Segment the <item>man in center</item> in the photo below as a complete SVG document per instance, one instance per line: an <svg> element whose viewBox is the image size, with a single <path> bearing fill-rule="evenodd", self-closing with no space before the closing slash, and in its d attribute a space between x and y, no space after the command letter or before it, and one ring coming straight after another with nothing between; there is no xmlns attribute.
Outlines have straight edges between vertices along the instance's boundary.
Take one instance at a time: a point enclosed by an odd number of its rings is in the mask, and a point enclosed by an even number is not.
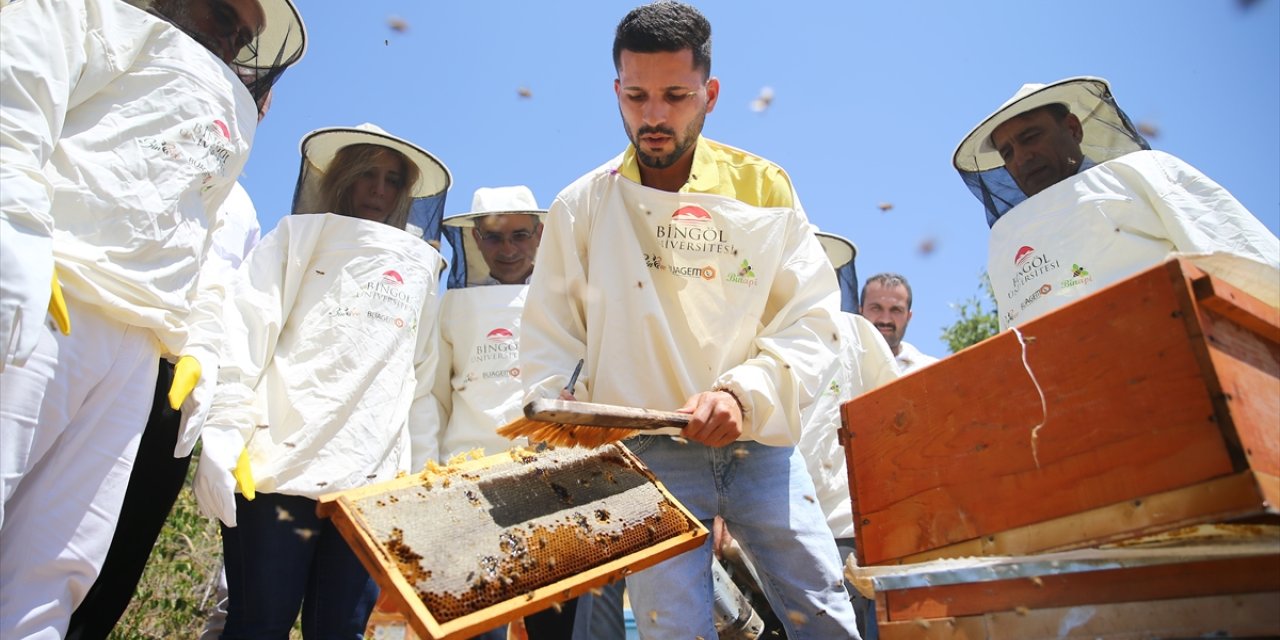
<svg viewBox="0 0 1280 640"><path fill-rule="evenodd" d="M524 312L521 364L528 399L559 396L580 357L586 361L574 395L579 400L690 413L690 424L680 432L632 438L626 443L686 507L707 525L719 514L761 573L765 591L792 639L857 637L853 611L841 578L837 548L814 496L814 485L796 448L803 409L814 401L835 362L839 293L835 275L801 208L786 172L764 159L699 136L705 117L715 106L720 82L710 75L710 24L695 8L676 2L660 2L633 9L618 26L614 42L615 90L630 145L621 155L566 187L550 207ZM716 638L712 614L711 540L707 544L627 578L627 586L640 631L645 638Z"/></svg>

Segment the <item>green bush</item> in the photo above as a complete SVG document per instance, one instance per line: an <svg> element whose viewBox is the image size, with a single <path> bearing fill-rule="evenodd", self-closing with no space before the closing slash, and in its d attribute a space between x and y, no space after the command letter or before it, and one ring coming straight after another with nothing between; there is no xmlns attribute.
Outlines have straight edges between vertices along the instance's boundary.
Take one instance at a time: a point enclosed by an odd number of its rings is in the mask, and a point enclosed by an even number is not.
<svg viewBox="0 0 1280 640"><path fill-rule="evenodd" d="M977 295L971 296L968 300L951 305L956 309L959 319L951 325L943 328L940 338L947 343L951 352L954 353L994 335L999 332L998 313L993 291L988 275L984 272L980 276L979 290L985 293L985 300L989 305L988 309L983 308L984 298Z"/></svg>

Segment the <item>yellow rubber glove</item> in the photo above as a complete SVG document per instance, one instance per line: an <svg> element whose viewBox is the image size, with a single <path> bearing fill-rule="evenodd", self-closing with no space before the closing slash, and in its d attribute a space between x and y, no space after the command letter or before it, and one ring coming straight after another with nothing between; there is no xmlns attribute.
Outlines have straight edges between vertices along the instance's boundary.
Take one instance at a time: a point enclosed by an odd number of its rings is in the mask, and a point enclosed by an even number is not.
<svg viewBox="0 0 1280 640"><path fill-rule="evenodd" d="M172 383L168 395L169 402L172 409L179 410L183 403L199 381L202 374L202 369L198 360L191 356L182 356L176 364Z"/></svg>
<svg viewBox="0 0 1280 640"><path fill-rule="evenodd" d="M256 487L250 465L250 459L248 446L246 446L239 455L233 474L245 499L251 501L255 499L256 495L255 491Z"/></svg>
<svg viewBox="0 0 1280 640"><path fill-rule="evenodd" d="M58 328L63 335L70 335L71 329L69 315L66 304L55 269L52 275L51 294L49 305L49 313L54 320Z"/></svg>

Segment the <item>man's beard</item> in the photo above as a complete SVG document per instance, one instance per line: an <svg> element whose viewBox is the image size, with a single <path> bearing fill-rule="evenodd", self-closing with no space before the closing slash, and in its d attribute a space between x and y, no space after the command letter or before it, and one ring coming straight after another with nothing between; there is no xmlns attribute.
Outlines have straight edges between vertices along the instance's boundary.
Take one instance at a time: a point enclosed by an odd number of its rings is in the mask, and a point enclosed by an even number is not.
<svg viewBox="0 0 1280 640"><path fill-rule="evenodd" d="M898 332L896 325L885 323L883 324L875 324L876 330L889 329L888 333L881 331L882 335L891 348L897 347L901 342L901 336Z"/></svg>
<svg viewBox="0 0 1280 640"><path fill-rule="evenodd" d="M628 128L627 133L636 151L638 161L646 167L653 169L665 169L675 164L696 141L704 124L706 111L702 110L697 117L685 129L683 139L677 136L673 128L662 126L641 126L633 136ZM642 135L654 133L672 137L676 144L672 152L661 156L656 156L645 153L642 149L639 141ZM623 128L627 128L625 120Z"/></svg>

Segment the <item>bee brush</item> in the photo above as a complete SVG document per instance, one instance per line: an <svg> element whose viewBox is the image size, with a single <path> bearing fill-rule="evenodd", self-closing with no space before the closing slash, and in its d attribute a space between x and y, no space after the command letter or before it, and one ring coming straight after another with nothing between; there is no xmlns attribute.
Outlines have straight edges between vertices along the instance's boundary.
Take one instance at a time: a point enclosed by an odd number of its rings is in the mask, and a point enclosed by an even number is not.
<svg viewBox="0 0 1280 640"><path fill-rule="evenodd" d="M547 399L537 399L524 406L525 416L499 428L496 433L511 439L526 437L532 442L544 442L553 446L575 446L593 448L624 439L639 431L667 428L683 429L690 422L689 414L584 402ZM565 389L571 393L582 366L581 360Z"/></svg>

